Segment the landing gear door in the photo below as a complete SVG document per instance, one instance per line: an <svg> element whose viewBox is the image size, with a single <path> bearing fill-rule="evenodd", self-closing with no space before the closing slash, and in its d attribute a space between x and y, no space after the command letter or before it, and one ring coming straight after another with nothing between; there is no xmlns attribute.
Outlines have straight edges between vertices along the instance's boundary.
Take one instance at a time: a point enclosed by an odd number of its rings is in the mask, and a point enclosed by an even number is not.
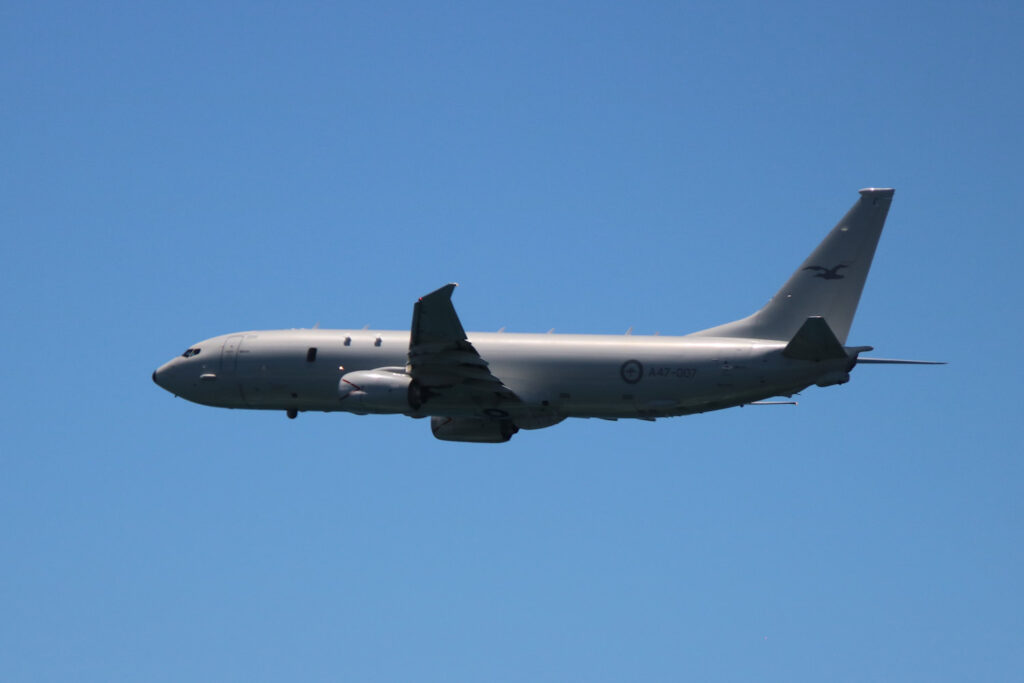
<svg viewBox="0 0 1024 683"><path fill-rule="evenodd" d="M226 339L222 348L221 361L221 369L220 374L223 376L234 376L236 371L237 359L237 354L243 338L241 335L234 335Z"/></svg>

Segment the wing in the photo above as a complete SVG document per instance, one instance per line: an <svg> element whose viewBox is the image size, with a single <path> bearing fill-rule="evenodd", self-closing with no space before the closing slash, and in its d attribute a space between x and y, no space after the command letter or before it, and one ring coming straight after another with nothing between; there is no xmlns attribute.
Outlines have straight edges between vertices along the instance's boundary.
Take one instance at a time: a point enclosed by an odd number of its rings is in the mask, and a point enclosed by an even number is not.
<svg viewBox="0 0 1024 683"><path fill-rule="evenodd" d="M465 410L491 417L505 417L521 408L521 400L496 377L490 372L488 364L479 354L469 340L451 302L451 296L456 284L451 283L423 297L414 305L407 371L418 386L423 402L460 411Z"/></svg>

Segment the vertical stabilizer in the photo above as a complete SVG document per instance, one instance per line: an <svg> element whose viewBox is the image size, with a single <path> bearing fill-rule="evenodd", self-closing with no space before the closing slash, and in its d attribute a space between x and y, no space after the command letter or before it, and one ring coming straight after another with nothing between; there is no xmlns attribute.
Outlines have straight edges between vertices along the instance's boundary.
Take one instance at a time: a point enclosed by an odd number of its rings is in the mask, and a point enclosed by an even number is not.
<svg viewBox="0 0 1024 683"><path fill-rule="evenodd" d="M768 339L790 341L809 317L822 317L839 342L845 344L895 190L870 188L860 190L860 198L768 303L760 310L746 318L695 333L696 336L708 336Z"/></svg>

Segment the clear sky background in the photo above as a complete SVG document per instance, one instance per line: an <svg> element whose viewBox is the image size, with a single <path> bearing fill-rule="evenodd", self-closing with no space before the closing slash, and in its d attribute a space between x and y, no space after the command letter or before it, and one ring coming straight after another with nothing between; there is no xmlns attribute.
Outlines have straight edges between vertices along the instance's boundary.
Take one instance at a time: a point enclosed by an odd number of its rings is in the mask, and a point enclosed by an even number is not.
<svg viewBox="0 0 1024 683"><path fill-rule="evenodd" d="M0 325L0 678L4 681L679 681L1020 681L1024 675L1024 463L1020 438L1024 63L1024 12L1020 3L427 3L4 3L0 8ZM762 305L868 185L898 190L850 338L884 356L950 360L948 367L858 367L849 385L805 391L798 407L746 408L651 423L574 420L494 446L436 442L424 420L232 411L194 406L153 386L150 372L197 340L237 330L314 326L408 328L414 299L451 280L462 284L453 297L467 330L682 334L744 316Z"/></svg>

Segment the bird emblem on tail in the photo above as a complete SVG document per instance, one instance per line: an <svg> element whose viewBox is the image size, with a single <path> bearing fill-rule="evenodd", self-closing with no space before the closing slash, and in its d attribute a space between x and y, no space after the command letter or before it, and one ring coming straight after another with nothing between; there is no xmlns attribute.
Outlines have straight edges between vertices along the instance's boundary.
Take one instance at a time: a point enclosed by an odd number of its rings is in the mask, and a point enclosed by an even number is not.
<svg viewBox="0 0 1024 683"><path fill-rule="evenodd" d="M803 270L810 270L819 271L813 276L829 280L838 279L842 279L845 277L836 272L841 268L847 268L847 266L843 264L839 264L831 268L827 268L820 266L809 266L802 269Z"/></svg>

